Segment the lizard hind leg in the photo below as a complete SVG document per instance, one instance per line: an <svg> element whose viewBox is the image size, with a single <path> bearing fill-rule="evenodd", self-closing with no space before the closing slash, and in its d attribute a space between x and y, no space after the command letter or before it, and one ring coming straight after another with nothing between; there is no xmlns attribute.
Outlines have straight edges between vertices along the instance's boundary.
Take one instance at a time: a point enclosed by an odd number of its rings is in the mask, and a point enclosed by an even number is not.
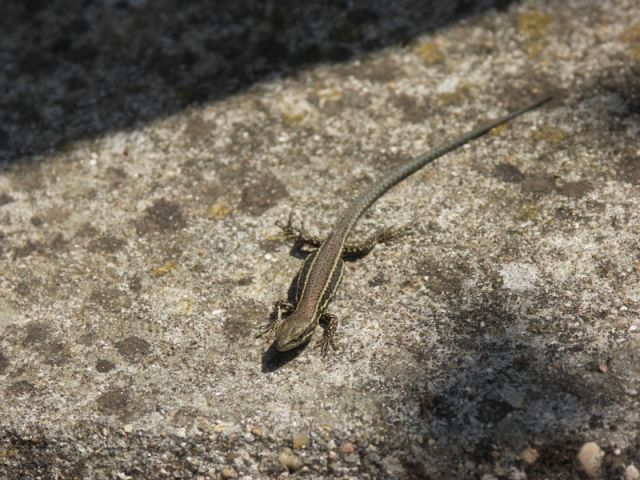
<svg viewBox="0 0 640 480"><path fill-rule="evenodd" d="M367 254L379 243L390 243L408 234L413 224L400 227L385 227L380 229L370 236L359 242L348 243L344 245L343 254L344 257L359 257Z"/></svg>
<svg viewBox="0 0 640 480"><path fill-rule="evenodd" d="M302 222L299 227L293 226L293 211L291 211L289 215L288 220L286 223L279 221L275 224L283 231L285 238L294 240L305 247L302 251L312 251L320 247L324 240L317 236L310 234L305 228Z"/></svg>

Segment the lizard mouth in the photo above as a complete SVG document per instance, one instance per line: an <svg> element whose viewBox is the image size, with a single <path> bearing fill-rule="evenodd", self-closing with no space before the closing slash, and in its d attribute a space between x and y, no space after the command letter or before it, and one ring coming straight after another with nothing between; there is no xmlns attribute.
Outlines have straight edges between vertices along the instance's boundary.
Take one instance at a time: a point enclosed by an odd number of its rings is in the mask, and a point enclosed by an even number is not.
<svg viewBox="0 0 640 480"><path fill-rule="evenodd" d="M275 346L277 351L282 352L289 351L299 346L308 341L308 338L302 337L303 338L298 338L294 340L286 342L282 342L277 339Z"/></svg>
<svg viewBox="0 0 640 480"><path fill-rule="evenodd" d="M314 331L317 325L313 324L303 331L298 335L292 338L287 339L286 336L284 339L280 337L276 337L275 348L280 352L284 352L289 351L308 342Z"/></svg>

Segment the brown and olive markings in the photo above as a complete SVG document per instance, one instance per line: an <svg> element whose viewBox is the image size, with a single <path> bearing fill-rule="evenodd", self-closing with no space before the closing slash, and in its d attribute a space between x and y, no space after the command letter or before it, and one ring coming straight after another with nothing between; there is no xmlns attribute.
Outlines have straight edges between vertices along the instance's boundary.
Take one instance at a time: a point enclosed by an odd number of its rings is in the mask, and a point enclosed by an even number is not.
<svg viewBox="0 0 640 480"><path fill-rule="evenodd" d="M449 142L443 144L395 168L366 189L348 206L325 241L308 235L301 229L294 228L290 217L288 223L280 226L288 236L317 249L308 256L298 274L296 284L295 305L284 301L277 301L275 307L276 316L266 331L276 331L275 348L281 352L291 350L309 340L320 322L325 324L324 334L320 344L323 354L327 353L329 345L334 347L334 337L337 325L337 317L325 312L341 281L344 267L343 257L364 255L370 251L376 243L387 241L399 235L400 231L385 228L361 244L348 244L346 241L355 223L368 208L389 189L413 173L440 157L485 134L492 129L516 117L549 101L552 97L548 96L477 128Z"/></svg>

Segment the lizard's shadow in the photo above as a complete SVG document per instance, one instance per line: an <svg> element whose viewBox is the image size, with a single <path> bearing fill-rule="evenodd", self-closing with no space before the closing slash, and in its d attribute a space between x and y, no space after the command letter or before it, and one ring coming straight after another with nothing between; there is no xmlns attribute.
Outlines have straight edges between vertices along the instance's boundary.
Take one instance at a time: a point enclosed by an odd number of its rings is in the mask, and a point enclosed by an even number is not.
<svg viewBox="0 0 640 480"><path fill-rule="evenodd" d="M262 354L262 373L270 373L277 370L296 358L307 346L308 342L289 351L285 352L280 352L276 350L274 341L269 348Z"/></svg>

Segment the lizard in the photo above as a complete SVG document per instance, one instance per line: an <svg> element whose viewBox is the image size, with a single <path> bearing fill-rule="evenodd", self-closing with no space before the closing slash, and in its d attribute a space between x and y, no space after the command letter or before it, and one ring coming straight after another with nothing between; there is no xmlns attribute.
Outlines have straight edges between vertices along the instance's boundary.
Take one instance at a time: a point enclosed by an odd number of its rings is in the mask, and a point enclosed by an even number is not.
<svg viewBox="0 0 640 480"><path fill-rule="evenodd" d="M319 344L323 355L327 354L329 346L335 348L334 338L338 321L336 316L326 311L342 280L344 265L343 258L349 256L362 256L369 252L376 243L388 241L396 236L398 232L388 228L383 229L359 244L348 244L347 239L357 221L370 206L390 189L401 181L435 160L473 140L477 139L491 130L551 100L552 96L545 96L523 107L473 129L455 139L446 142L397 166L362 191L346 208L338 219L328 237L324 240L308 235L303 231L304 227L296 228L292 225L292 211L287 224L278 224L288 238L293 238L303 243L315 248L306 258L294 281L295 291L295 304L280 300L274 305L275 317L267 327L264 333L275 331L275 347L278 352L290 351L308 342L319 324L324 323L324 334Z"/></svg>

